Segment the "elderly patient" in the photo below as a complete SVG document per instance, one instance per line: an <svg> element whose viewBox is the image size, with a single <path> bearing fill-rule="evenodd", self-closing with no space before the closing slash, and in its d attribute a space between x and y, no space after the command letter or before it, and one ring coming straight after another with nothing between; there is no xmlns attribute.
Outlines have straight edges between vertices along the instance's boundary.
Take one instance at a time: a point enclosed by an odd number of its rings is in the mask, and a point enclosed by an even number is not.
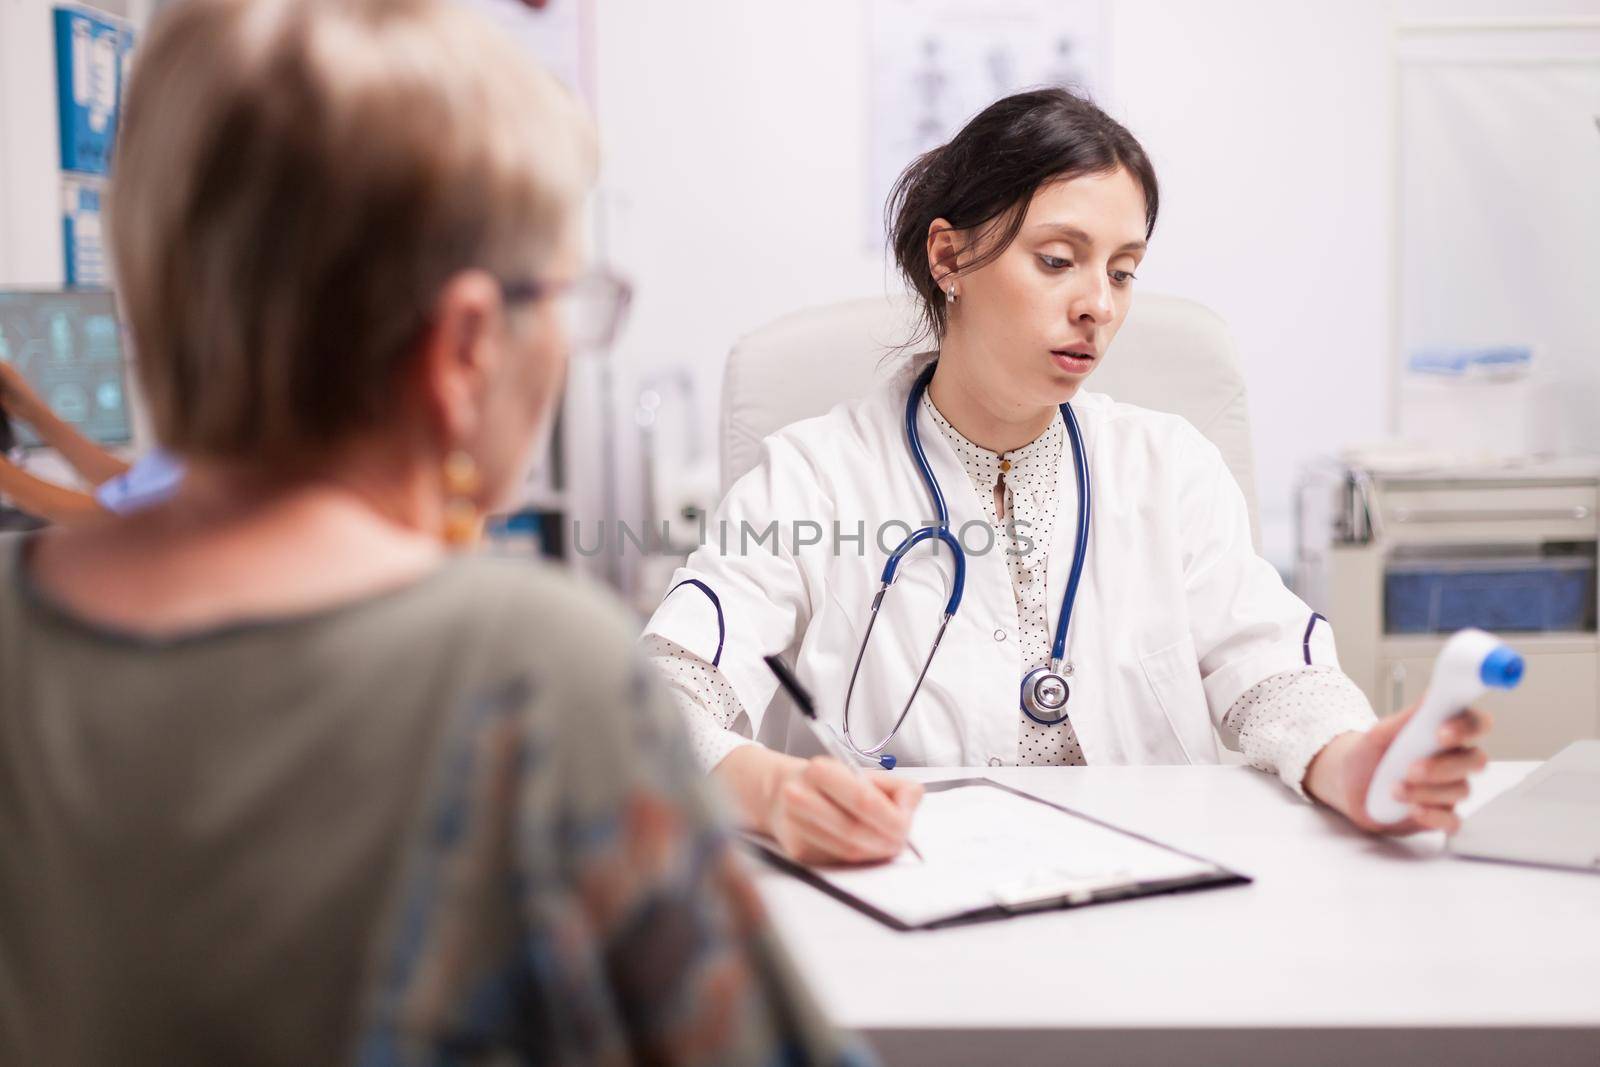
<svg viewBox="0 0 1600 1067"><path fill-rule="evenodd" d="M140 49L116 161L110 228L117 277L158 439L189 468L176 497L130 516L0 543L0 1064L312 1064L341 1062L816 1063L842 1055L762 924L659 692L639 674L625 615L557 571L452 553L517 481L561 386L570 341L565 311L580 277L572 225L592 169L592 134L563 93L472 15L440 0L189 0L166 7Z"/></svg>

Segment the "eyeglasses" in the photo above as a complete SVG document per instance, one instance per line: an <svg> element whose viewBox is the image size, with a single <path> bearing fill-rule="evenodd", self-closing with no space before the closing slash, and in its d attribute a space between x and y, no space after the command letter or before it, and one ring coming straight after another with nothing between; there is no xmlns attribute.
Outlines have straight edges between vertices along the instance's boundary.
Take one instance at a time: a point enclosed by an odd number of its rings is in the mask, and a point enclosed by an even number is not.
<svg viewBox="0 0 1600 1067"><path fill-rule="evenodd" d="M575 279L555 281L549 280L501 281L502 298L508 305L550 299L560 300L567 319L568 337L574 349L591 354L603 352L613 343L625 319L632 297L632 287L624 279L606 272L589 272Z"/></svg>

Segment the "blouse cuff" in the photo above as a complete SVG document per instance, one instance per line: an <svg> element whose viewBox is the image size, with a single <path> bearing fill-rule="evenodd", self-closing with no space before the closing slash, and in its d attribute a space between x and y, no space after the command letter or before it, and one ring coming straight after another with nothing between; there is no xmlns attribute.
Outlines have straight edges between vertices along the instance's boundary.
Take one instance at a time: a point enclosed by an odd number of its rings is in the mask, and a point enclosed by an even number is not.
<svg viewBox="0 0 1600 1067"><path fill-rule="evenodd" d="M1227 732L1237 735L1240 750L1253 767L1276 774L1299 798L1310 800L1303 787L1306 772L1316 755L1334 738L1346 732L1364 732L1378 721L1366 697L1348 676L1329 664L1276 673L1248 690L1233 704L1224 720Z"/></svg>

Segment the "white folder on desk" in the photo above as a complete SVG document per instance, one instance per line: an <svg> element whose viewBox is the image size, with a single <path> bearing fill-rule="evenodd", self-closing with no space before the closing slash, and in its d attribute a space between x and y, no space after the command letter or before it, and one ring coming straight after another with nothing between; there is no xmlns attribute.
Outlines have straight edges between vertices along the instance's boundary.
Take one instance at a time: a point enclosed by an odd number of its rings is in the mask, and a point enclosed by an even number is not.
<svg viewBox="0 0 1600 1067"><path fill-rule="evenodd" d="M1161 893L1248 883L1249 877L985 778L940 781L930 784L915 817L911 834L922 860L908 850L896 861L869 867L806 867L781 856L770 842L757 841L768 859L895 929L923 929L1002 918L1032 910L1069 907Z"/></svg>

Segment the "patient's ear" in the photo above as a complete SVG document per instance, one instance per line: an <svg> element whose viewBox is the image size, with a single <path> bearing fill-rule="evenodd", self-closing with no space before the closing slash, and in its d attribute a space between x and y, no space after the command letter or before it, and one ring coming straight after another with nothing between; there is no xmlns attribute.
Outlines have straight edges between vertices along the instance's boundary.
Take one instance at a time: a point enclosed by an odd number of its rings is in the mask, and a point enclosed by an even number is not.
<svg viewBox="0 0 1600 1067"><path fill-rule="evenodd" d="M484 271L467 271L453 277L440 292L414 358L414 382L425 413L440 440L451 447L473 440L480 430L489 389L502 355L496 339L504 334L504 308L498 283Z"/></svg>
<svg viewBox="0 0 1600 1067"><path fill-rule="evenodd" d="M958 231L944 218L937 218L929 225L926 248L929 268L934 281L941 289L947 288L959 269L964 243L962 233Z"/></svg>

